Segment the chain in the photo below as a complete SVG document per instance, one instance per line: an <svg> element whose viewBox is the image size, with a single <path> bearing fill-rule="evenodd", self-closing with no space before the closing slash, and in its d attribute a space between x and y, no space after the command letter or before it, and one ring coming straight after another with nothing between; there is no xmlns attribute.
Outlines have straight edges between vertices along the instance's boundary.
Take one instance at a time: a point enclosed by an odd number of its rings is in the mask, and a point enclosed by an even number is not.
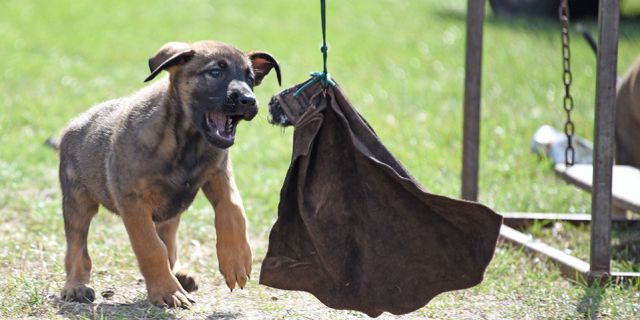
<svg viewBox="0 0 640 320"><path fill-rule="evenodd" d="M562 44L563 72L563 81L565 93L563 99L563 108L566 113L566 121L564 127L564 132L567 138L567 146L565 150L565 166L571 166L574 164L575 156L575 150L573 146L573 136L575 132L575 128L574 123L571 118L571 113L574 108L574 100L570 93L570 89L572 81L572 75L570 61L570 49L569 26L569 13L568 0L562 0L559 10L559 16L561 28Z"/></svg>

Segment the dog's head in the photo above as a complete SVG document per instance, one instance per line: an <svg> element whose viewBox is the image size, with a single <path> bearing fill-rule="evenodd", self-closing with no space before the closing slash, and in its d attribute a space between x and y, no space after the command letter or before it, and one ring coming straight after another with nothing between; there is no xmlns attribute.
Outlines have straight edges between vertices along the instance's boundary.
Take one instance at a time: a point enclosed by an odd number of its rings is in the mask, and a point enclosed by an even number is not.
<svg viewBox="0 0 640 320"><path fill-rule="evenodd" d="M258 105L252 88L258 86L271 69L275 69L279 85L281 81L280 69L276 60L269 53L257 51L244 53L230 45L213 41L202 41L194 43L171 42L164 45L148 60L151 73L144 81L150 81L163 70L170 72L170 85L171 95L177 99L183 110L191 119L193 124L210 143L219 148L229 148L234 142L236 127L240 120L252 120L258 111Z"/></svg>

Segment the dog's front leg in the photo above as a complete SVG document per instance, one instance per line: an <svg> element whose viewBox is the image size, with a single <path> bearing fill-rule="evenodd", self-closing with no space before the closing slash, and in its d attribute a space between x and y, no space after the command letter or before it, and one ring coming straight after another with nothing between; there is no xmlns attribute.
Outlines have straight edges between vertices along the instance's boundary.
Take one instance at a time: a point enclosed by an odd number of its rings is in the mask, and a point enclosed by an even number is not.
<svg viewBox="0 0 640 320"><path fill-rule="evenodd" d="M138 203L129 203L123 205L124 211L120 213L126 228L128 234L142 274L145 280L148 293L149 302L157 306L182 307L191 307L190 300L193 301L182 287L171 271L167 249L156 232L155 226L153 221L151 211Z"/></svg>
<svg viewBox="0 0 640 320"><path fill-rule="evenodd" d="M214 207L217 241L216 245L220 271L223 275L228 286L232 291L236 285L243 289L250 275L251 271L252 254L247 235L247 223L241 198L234 180L230 162L228 158L226 168L211 176L202 189L208 199Z"/></svg>

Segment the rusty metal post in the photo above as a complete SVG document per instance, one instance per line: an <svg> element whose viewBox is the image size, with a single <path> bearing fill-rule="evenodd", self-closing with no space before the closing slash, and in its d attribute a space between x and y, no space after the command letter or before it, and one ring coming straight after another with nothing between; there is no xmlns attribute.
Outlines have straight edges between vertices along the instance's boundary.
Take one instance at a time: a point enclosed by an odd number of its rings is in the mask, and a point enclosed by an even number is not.
<svg viewBox="0 0 640 320"><path fill-rule="evenodd" d="M599 34L599 45L597 57L595 124L595 140L592 200L592 216L589 279L601 279L610 275L611 245L612 181L612 172L614 148L614 130L617 65L618 34L619 22L619 0L599 1L599 14L598 18Z"/></svg>
<svg viewBox="0 0 640 320"><path fill-rule="evenodd" d="M480 110L481 88L482 53L483 26L485 2L484 0L467 0L467 24L465 75L464 97L463 142L463 158L461 198L468 200L476 201L478 197L479 142L480 132Z"/></svg>

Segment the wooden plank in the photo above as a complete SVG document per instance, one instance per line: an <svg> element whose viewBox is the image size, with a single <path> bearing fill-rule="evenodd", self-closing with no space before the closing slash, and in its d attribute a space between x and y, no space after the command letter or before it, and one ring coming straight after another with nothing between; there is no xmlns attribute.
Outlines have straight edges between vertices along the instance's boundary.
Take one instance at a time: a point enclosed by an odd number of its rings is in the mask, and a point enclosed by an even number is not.
<svg viewBox="0 0 640 320"><path fill-rule="evenodd" d="M553 260L558 266L563 276L569 279L581 281L596 282L606 283L607 280L612 284L618 285L631 283L640 279L640 273L636 272L612 272L609 274L604 274L591 272L589 263L565 253L542 242L527 234L522 233L503 224L500 231L500 236L502 240L521 247L533 253L545 256Z"/></svg>
<svg viewBox="0 0 640 320"><path fill-rule="evenodd" d="M591 219L591 215L586 213L549 213L527 212L507 212L503 213L500 213L506 221L508 219L531 220L555 220L572 221L576 221L589 222Z"/></svg>
<svg viewBox="0 0 640 320"><path fill-rule="evenodd" d="M591 214L579 213L541 213L519 212L509 212L505 213L500 213L503 217L503 224L516 229L524 229L529 227L537 220L553 220L564 221L575 224L585 224L590 222L591 218Z"/></svg>
<svg viewBox="0 0 640 320"><path fill-rule="evenodd" d="M507 242L520 246L535 253L541 254L550 258L557 263L563 276L574 280L583 279L587 279L588 274L590 267L588 263L543 243L530 235L522 233L512 228L505 225L502 225L500 232L500 237Z"/></svg>
<svg viewBox="0 0 640 320"><path fill-rule="evenodd" d="M597 272L591 271L587 274L586 279L589 284L597 283L602 286L613 285L635 285L640 278L640 272L616 272L614 271L609 273L603 272Z"/></svg>
<svg viewBox="0 0 640 320"><path fill-rule="evenodd" d="M611 283L618 285L635 283L635 279L636 280L640 278L640 273L636 272L611 272L611 273L610 277Z"/></svg>
<svg viewBox="0 0 640 320"><path fill-rule="evenodd" d="M587 224L591 222L591 215L586 213L549 213L527 212L501 212L504 224L513 228L519 229L530 226L535 220L551 220L564 221L576 224ZM612 216L612 222L636 222L640 221L640 215L634 214L629 214L622 216Z"/></svg>
<svg viewBox="0 0 640 320"><path fill-rule="evenodd" d="M614 206L622 208L631 211L640 213L640 170L631 166L617 165L613 167L612 178L612 193ZM593 173L593 166L585 164L577 164L567 168L564 164L555 164L555 171L558 176L569 183L575 185L584 190L588 191L592 191Z"/></svg>

